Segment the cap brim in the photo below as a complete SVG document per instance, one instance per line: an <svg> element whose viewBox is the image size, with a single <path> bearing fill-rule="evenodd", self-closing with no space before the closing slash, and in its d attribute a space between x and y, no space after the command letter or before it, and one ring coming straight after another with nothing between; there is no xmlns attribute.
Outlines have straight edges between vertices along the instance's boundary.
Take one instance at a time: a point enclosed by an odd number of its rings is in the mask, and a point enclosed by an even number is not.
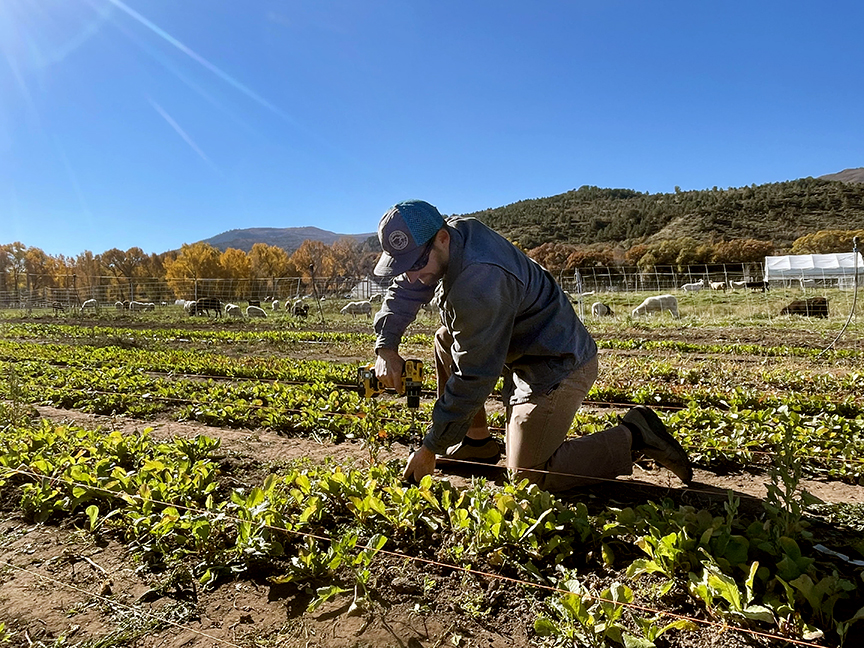
<svg viewBox="0 0 864 648"><path fill-rule="evenodd" d="M395 276L400 275L406 272L417 262L424 251L423 246L419 246L418 249L411 253L395 257L386 252L383 252L373 272L377 276Z"/></svg>

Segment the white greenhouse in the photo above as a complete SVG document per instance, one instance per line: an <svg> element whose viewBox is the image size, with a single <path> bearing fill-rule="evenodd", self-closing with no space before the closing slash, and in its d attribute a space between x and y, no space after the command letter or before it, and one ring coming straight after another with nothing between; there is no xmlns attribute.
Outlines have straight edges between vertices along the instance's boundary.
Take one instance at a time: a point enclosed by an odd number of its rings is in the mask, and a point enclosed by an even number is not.
<svg viewBox="0 0 864 648"><path fill-rule="evenodd" d="M799 284L803 287L812 286L851 288L855 282L856 268L859 284L864 283L864 263L861 253L845 253L769 256L765 256L765 265L764 280L771 282L782 282L786 286Z"/></svg>

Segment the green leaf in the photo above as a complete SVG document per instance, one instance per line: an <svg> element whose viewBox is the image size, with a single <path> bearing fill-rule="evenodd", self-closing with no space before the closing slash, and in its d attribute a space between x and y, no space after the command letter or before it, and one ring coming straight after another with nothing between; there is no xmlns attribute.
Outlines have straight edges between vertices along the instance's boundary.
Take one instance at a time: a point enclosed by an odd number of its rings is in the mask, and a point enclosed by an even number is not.
<svg viewBox="0 0 864 648"><path fill-rule="evenodd" d="M552 636L558 634L558 627L549 619L545 617L538 617L534 623L534 630L537 635L543 637Z"/></svg>
<svg viewBox="0 0 864 648"><path fill-rule="evenodd" d="M86 513L88 517L89 521L89 530L92 531L95 529L99 514L99 507L95 505L91 505L86 508Z"/></svg>

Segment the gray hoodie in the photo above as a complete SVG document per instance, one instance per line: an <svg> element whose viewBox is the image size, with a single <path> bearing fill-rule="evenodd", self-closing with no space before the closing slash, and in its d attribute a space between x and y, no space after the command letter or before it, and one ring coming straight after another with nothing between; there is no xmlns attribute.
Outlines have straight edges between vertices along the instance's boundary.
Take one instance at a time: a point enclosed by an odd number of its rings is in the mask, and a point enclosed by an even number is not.
<svg viewBox="0 0 864 648"><path fill-rule="evenodd" d="M455 366L442 395L434 406L431 425L422 443L438 455L464 438L473 416L485 402L500 376L504 377L504 400L511 404L528 402L533 395L549 393L566 376L597 354L596 344L575 313L565 294L546 270L493 230L474 218L450 218L445 222L450 234L449 263L445 275L436 287L409 282L405 274L393 279L373 325L378 336L375 348L397 349L407 327L415 318L421 306L435 299L441 310L442 322L455 339L451 351Z"/></svg>

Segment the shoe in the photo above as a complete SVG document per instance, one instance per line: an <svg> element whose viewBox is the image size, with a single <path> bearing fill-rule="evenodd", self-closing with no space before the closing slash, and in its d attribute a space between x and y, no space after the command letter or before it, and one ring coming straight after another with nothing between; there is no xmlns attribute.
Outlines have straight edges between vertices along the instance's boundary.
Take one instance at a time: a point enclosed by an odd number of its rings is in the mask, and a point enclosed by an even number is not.
<svg viewBox="0 0 864 648"><path fill-rule="evenodd" d="M441 459L495 464L500 460L501 454L501 449L499 443L491 436L479 441L476 441L467 437L460 443L448 448L445 454L440 456Z"/></svg>
<svg viewBox="0 0 864 648"><path fill-rule="evenodd" d="M640 405L631 409L621 418L622 422L638 429L642 443L634 442L633 446L634 450L640 451L668 469L681 479L684 483L689 485L693 480L692 466L686 452L667 430L665 426L656 413L646 406Z"/></svg>

